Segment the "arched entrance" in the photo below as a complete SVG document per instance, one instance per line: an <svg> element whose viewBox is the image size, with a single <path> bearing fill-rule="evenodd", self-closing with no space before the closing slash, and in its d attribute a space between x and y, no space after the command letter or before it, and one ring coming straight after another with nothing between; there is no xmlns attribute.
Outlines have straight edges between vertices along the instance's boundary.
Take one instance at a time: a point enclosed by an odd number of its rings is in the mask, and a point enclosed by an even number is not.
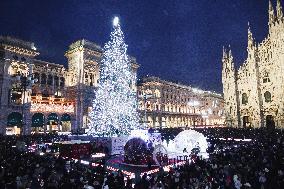
<svg viewBox="0 0 284 189"><path fill-rule="evenodd" d="M243 128L249 127L250 126L249 117L250 116L243 116Z"/></svg>
<svg viewBox="0 0 284 189"><path fill-rule="evenodd" d="M51 132L54 131L59 131L59 119L57 114L56 113L52 113L48 115L47 120L47 131Z"/></svg>
<svg viewBox="0 0 284 189"><path fill-rule="evenodd" d="M61 131L63 132L67 132L71 131L71 116L68 114L63 114L61 117L61 128L62 126Z"/></svg>
<svg viewBox="0 0 284 189"><path fill-rule="evenodd" d="M6 134L8 135L15 134L19 134L21 133L22 125L22 120L23 118L21 113L17 112L13 112L9 114L7 119L7 123Z"/></svg>
<svg viewBox="0 0 284 189"><path fill-rule="evenodd" d="M40 113L35 113L32 117L32 123L31 128L32 126L32 131L38 132L39 131L44 131L45 119L44 114Z"/></svg>
<svg viewBox="0 0 284 189"><path fill-rule="evenodd" d="M274 119L272 115L267 115L266 118L266 126L267 128L272 130L275 129L275 123Z"/></svg>

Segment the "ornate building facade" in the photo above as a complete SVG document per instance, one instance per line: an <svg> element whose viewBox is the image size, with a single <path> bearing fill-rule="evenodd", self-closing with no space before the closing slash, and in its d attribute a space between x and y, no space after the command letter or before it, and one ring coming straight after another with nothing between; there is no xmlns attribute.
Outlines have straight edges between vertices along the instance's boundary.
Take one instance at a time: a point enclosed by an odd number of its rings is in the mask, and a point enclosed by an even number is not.
<svg viewBox="0 0 284 189"><path fill-rule="evenodd" d="M39 54L33 43L9 37L0 36L0 112L0 133L23 134L28 134L33 131L42 132L51 132L55 131L68 132L72 130L78 130L87 126L89 109L92 105L92 100L95 96L95 92L99 79L99 73L100 61L102 54L102 48L98 45L85 39L77 41L71 44L65 54L67 61L68 68L67 69L62 65L35 59ZM130 57L133 75L132 87L134 92L136 92L136 74L139 66L134 57Z"/></svg>
<svg viewBox="0 0 284 189"><path fill-rule="evenodd" d="M175 127L202 126L223 125L225 118L223 115L223 105L224 107L223 97L219 94L208 91L205 91L188 86L166 81L156 77L148 77L142 79L142 81L138 83L138 103L140 112L143 122L147 124L148 127L156 128Z"/></svg>
<svg viewBox="0 0 284 189"><path fill-rule="evenodd" d="M283 127L284 121L284 77L283 73L284 67L284 21L282 7L279 0L278 0L275 11L271 1L269 1L269 19L268 23L269 27L269 32L267 37L260 43L256 43L250 28L248 28L248 41L247 50L248 56L242 66L237 70L235 69L233 57L231 50L224 49L222 63L223 61L222 79L225 104L226 124L230 126L251 127Z"/></svg>
<svg viewBox="0 0 284 189"><path fill-rule="evenodd" d="M98 45L94 43L84 39L75 42L69 46L69 48L65 54L68 60L68 72L66 76L67 80L68 92L69 95L74 98L75 104L75 125L77 125L81 128L87 128L88 122L88 118L89 112L92 106L92 101L95 96L95 91L97 87L99 80L99 76L100 62L102 54L102 48ZM132 66L132 71L133 75L132 86L134 92L136 92L136 77L139 66L136 61L135 57L130 57L130 62Z"/></svg>
<svg viewBox="0 0 284 189"><path fill-rule="evenodd" d="M77 41L71 44L65 54L67 61L67 68L60 64L44 61L37 58L39 54L33 43L9 37L0 36L0 134L28 134L32 132L65 132L76 131L87 128L88 120L88 116L99 80L99 72L102 53L102 48L98 45L85 39ZM147 120L148 126L153 127L179 127L201 125L218 125L223 124L223 101L221 95L195 89L190 87L161 80L157 78L150 78L144 79L140 85L136 85L137 72L139 65L134 57L130 57L132 67L133 79L131 83L134 92L138 92L139 106L142 120ZM149 100L143 97L147 95L153 94Z"/></svg>
<svg viewBox="0 0 284 189"><path fill-rule="evenodd" d="M74 126L75 106L75 100L67 98L66 83L66 78L67 70L61 65L35 59L39 54L33 43L14 38L0 36L0 43L0 110L0 133L29 134L32 130L43 131L70 131L73 124Z"/></svg>

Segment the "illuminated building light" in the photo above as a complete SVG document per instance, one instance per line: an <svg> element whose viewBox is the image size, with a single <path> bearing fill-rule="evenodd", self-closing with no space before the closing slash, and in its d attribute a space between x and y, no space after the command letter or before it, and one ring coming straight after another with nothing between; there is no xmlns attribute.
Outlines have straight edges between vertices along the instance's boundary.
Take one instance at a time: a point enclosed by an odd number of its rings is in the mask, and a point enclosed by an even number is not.
<svg viewBox="0 0 284 189"><path fill-rule="evenodd" d="M89 165L90 163L90 162L83 160L81 160L80 163L85 165Z"/></svg>
<svg viewBox="0 0 284 189"><path fill-rule="evenodd" d="M220 140L226 141L230 141L233 140L231 141L244 142L250 142L253 140L251 139L240 139L226 138L217 138Z"/></svg>
<svg viewBox="0 0 284 189"><path fill-rule="evenodd" d="M94 154L90 157L95 158L100 158L105 157L105 154L103 153L98 153Z"/></svg>
<svg viewBox="0 0 284 189"><path fill-rule="evenodd" d="M193 100L195 101L192 101L188 102L188 105L191 106L199 106L200 105L199 101Z"/></svg>
<svg viewBox="0 0 284 189"><path fill-rule="evenodd" d="M67 113L74 113L74 105L65 105L49 104L44 104L32 103L31 106L31 112L50 112Z"/></svg>
<svg viewBox="0 0 284 189"><path fill-rule="evenodd" d="M103 167L103 165L96 163L91 163L91 166L96 167L100 166Z"/></svg>

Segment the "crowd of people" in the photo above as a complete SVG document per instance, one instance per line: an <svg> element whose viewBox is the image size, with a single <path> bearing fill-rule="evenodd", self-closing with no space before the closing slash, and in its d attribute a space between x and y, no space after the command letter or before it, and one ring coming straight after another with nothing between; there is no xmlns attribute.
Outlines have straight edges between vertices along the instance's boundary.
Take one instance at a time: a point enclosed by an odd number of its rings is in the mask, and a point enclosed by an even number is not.
<svg viewBox="0 0 284 189"><path fill-rule="evenodd" d="M241 189L245 188L276 189L284 188L284 132L280 130L269 131L265 129L245 129L223 128L213 128L209 129L196 129L206 135L211 143L210 151L210 155L208 159L202 159L197 156L193 155L192 160L187 162L181 166L175 166L169 171L165 171L161 168L159 172L151 175L144 174L141 178L137 174L134 179L123 175L121 171L113 172L106 170L105 165L93 167L87 166L69 159L63 159L60 155L48 154L42 155L19 148L19 141L23 144L28 146L34 143L46 142L51 143L58 141L68 140L68 136L48 135L14 136L0 136L0 188L7 189L39 189L44 188L51 189L72 188L107 189L133 189L196 189ZM219 138L226 138L251 139L253 140L244 142L231 140L227 141L219 140ZM178 134L178 131L172 131L167 131L162 133L164 138L171 138L173 134Z"/></svg>

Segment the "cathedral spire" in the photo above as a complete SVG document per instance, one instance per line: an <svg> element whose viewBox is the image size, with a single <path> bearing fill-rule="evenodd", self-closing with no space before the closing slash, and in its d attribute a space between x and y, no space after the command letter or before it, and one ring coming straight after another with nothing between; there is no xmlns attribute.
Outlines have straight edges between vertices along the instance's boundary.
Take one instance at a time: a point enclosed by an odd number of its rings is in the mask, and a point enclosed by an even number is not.
<svg viewBox="0 0 284 189"><path fill-rule="evenodd" d="M248 49L251 49L253 47L254 43L254 41L250 26L250 24L248 21Z"/></svg>
<svg viewBox="0 0 284 189"><path fill-rule="evenodd" d="M234 66L233 57L230 45L229 46L228 48L223 47L223 56L222 60L223 66L223 70L226 72L230 71L234 71Z"/></svg>
<svg viewBox="0 0 284 189"><path fill-rule="evenodd" d="M225 47L223 45L223 55L222 60L223 62L226 61L227 57L228 57Z"/></svg>
<svg viewBox="0 0 284 189"><path fill-rule="evenodd" d="M269 26L273 24L275 20L274 8L273 7L271 0L269 0Z"/></svg>
<svg viewBox="0 0 284 189"><path fill-rule="evenodd" d="M228 66L227 64L228 62L228 55L227 50L223 45L223 55L222 60L223 66L223 70L227 70Z"/></svg>
<svg viewBox="0 0 284 189"><path fill-rule="evenodd" d="M228 64L230 65L227 65L231 67L229 68L232 70L234 70L234 65L232 51L230 45L229 46L228 59Z"/></svg>
<svg viewBox="0 0 284 189"><path fill-rule="evenodd" d="M280 1L281 0L277 0L276 13L277 11L277 18L278 20L282 20L283 18L283 14L282 7Z"/></svg>

